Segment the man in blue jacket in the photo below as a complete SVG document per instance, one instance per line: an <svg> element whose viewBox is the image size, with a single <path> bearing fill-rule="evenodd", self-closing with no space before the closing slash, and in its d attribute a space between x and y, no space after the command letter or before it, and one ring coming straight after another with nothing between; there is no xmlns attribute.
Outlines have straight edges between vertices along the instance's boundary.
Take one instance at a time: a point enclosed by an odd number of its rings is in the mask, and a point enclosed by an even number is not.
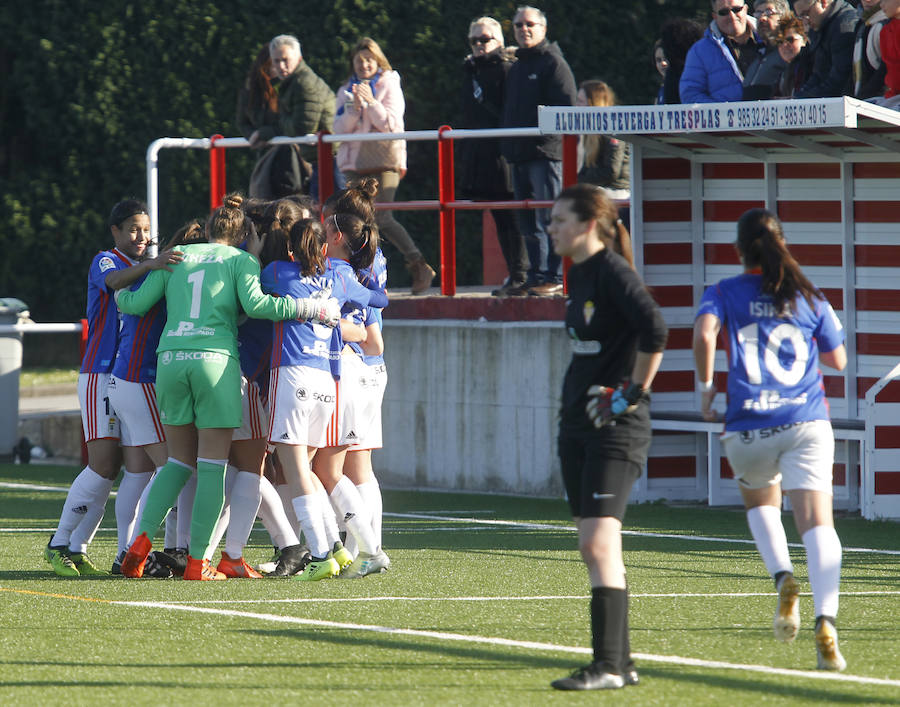
<svg viewBox="0 0 900 707"><path fill-rule="evenodd" d="M844 0L796 0L793 7L799 19L808 21L811 29L809 49L813 58L813 68L810 77L794 94L796 98L832 97L852 94L852 61L856 24L858 20L856 9Z"/></svg>
<svg viewBox="0 0 900 707"><path fill-rule="evenodd" d="M679 87L681 100L684 104L735 101L742 100L744 74L759 54L764 45L755 32L755 19L748 15L748 6L740 0L712 0L713 19L703 37L692 46L687 55Z"/></svg>

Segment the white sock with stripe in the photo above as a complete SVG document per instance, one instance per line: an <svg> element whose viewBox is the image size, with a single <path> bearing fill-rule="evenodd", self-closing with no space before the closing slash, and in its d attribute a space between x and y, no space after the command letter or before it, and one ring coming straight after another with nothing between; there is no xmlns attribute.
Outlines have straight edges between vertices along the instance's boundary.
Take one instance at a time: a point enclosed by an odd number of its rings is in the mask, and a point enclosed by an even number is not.
<svg viewBox="0 0 900 707"><path fill-rule="evenodd" d="M355 485L346 477L342 477L331 492L331 501L341 514L350 534L355 538L361 552L372 554L376 553L379 548L371 526L371 518L363 503Z"/></svg>

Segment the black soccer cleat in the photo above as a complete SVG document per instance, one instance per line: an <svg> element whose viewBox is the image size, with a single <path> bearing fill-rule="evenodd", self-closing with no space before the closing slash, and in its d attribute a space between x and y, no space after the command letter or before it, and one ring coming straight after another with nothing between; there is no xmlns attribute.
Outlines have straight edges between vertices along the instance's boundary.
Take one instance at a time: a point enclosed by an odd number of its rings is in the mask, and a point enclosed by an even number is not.
<svg viewBox="0 0 900 707"><path fill-rule="evenodd" d="M278 562L274 571L265 576L270 577L291 577L304 569L309 563L311 559L311 554L300 544L282 548Z"/></svg>

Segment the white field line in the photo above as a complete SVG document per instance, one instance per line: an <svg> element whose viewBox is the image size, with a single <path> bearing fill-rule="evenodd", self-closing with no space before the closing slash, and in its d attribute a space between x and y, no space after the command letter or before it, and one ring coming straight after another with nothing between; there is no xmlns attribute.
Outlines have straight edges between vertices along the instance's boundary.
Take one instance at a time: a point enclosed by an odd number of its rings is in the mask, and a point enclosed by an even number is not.
<svg viewBox="0 0 900 707"><path fill-rule="evenodd" d="M344 604L355 603L388 602L500 602L578 600L585 601L591 598L587 595L549 595L547 596L513 596L479 597L466 596L456 597L411 597L393 596L371 597L315 598L258 599L234 600L194 600L176 601L170 600L165 603L174 605L185 604L216 605L229 604L267 604L340 603ZM770 598L778 595L774 592L742 592L733 593L629 593L629 599L654 598L732 598L762 597ZM841 597L900 596L900 591L875 591L841 592ZM812 596L812 592L801 592L800 596Z"/></svg>
<svg viewBox="0 0 900 707"><path fill-rule="evenodd" d="M553 644L442 632L340 622L284 616L273 614L209 608L205 607L178 605L162 602L112 601L113 604L132 607L178 611L247 619L264 622L377 633L391 635L433 639L437 640L525 649L590 655L593 649L585 647L563 646ZM900 680L896 680L831 673L777 668L763 665L729 663L722 661L711 661L678 656L633 653L633 657L638 660L713 669L732 670L811 679L862 684L900 687Z"/></svg>
<svg viewBox="0 0 900 707"><path fill-rule="evenodd" d="M383 516L403 519L420 520L437 520L445 522L465 523L477 526L506 527L534 530L546 530L575 532L574 526L545 523L531 523L516 521L435 515L431 512L425 513L402 513L384 512ZM695 542L706 542L754 545L754 541L749 539L648 532L622 530L623 535L640 537L673 539ZM848 547L843 547L844 552L900 556L900 550L894 550ZM4 482L0 482L0 487L40 490L65 491L64 487L37 486ZM55 532L55 527L48 530L40 529L28 529L24 530L0 528L0 532ZM804 548L803 543L789 543L790 547ZM464 527L458 530L471 530Z"/></svg>

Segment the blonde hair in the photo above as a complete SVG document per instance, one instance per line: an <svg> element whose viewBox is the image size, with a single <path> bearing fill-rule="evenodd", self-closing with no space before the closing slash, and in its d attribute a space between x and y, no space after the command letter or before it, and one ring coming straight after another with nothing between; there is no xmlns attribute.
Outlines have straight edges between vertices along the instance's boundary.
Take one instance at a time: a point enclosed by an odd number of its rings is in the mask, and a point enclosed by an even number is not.
<svg viewBox="0 0 900 707"><path fill-rule="evenodd" d="M362 37L357 42L350 54L350 73L351 77L355 75L355 69L353 65L354 58L362 51L367 50L372 53L380 69L384 71L391 71L392 69L389 61L376 41L369 37Z"/></svg>
<svg viewBox="0 0 900 707"><path fill-rule="evenodd" d="M501 24L495 19L489 16L484 16L472 21L469 26L468 35L470 39L472 37L472 33L476 27L480 25L489 28L492 36L499 43L501 47L505 46L503 32Z"/></svg>
<svg viewBox="0 0 900 707"><path fill-rule="evenodd" d="M613 89L605 82L601 80L585 80L578 87L584 91L589 105L600 107L617 105L617 99ZM603 135L585 135L583 139L584 157L584 165L590 167L595 166L600 156Z"/></svg>

